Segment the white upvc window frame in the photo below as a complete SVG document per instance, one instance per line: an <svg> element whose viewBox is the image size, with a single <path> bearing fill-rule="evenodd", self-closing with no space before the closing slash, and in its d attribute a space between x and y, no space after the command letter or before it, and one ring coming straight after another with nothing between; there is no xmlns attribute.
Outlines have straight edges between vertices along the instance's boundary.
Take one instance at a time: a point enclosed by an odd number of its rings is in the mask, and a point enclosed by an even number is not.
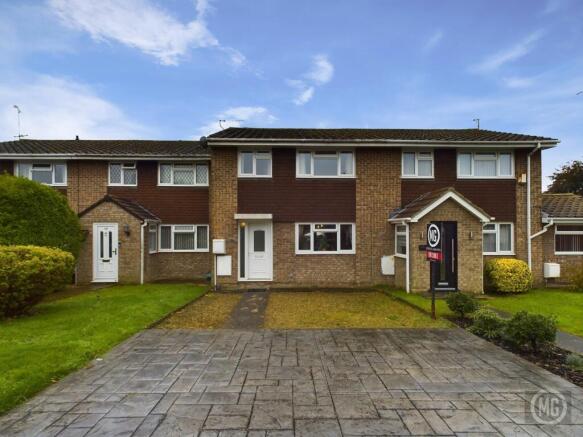
<svg viewBox="0 0 583 437"><path fill-rule="evenodd" d="M433 150L417 150L403 149L401 155L401 178L406 179L434 179L435 175L435 159ZM405 154L415 154L415 169L414 174L405 174ZM419 175L419 161L431 161L431 176Z"/></svg>
<svg viewBox="0 0 583 437"><path fill-rule="evenodd" d="M188 253L201 252L209 252L210 241L209 226L208 224L167 224L158 224L158 252ZM194 231L194 249L190 250L174 249L174 237L175 233L189 233ZM170 226L171 230L171 239L170 237L171 248L162 248L162 233L161 228ZM198 248L198 227L203 227L207 229L207 248ZM180 230L176 231L176 227L184 227L187 226L191 226L193 231Z"/></svg>
<svg viewBox="0 0 583 437"><path fill-rule="evenodd" d="M355 254L356 250L355 246L356 242L356 228L355 223L339 222L320 222L316 223L304 222L299 222L295 224L295 255L332 255ZM337 232L337 251L318 251L314 250L314 240L313 233L314 235L316 225L336 225L336 230L321 230L321 232ZM310 226L310 250L299 250L299 226ZM352 248L351 250L344 250L340 249L341 245L341 225L347 226L351 226Z"/></svg>
<svg viewBox="0 0 583 437"><path fill-rule="evenodd" d="M345 179L356 178L356 154L354 149L324 150L313 150L300 148L296 150L296 178L321 178L336 179L340 178ZM335 155L337 170L336 175L314 175L314 157L319 154L329 154L330 156ZM351 154L352 158L352 174L341 174L341 155L346 153L347 154ZM300 155L305 153L306 154L310 154L310 173L302 173L300 165Z"/></svg>
<svg viewBox="0 0 583 437"><path fill-rule="evenodd" d="M158 224L152 223L151 222L148 226L148 251L150 254L157 253L158 251L159 246L158 233ZM155 243L155 248L153 249L152 250L151 243L153 240Z"/></svg>
<svg viewBox="0 0 583 437"><path fill-rule="evenodd" d="M272 176L273 161L272 150L263 150L243 149L238 151L238 178L271 178ZM262 158L257 156L269 156L269 173L265 175L257 174L257 160L267 160L266 158ZM252 173L243 173L243 160L242 158L244 153L252 153Z"/></svg>
<svg viewBox="0 0 583 437"><path fill-rule="evenodd" d="M37 169L37 171L51 171L51 176L52 182L50 183L38 182L43 184L43 185L59 187L67 187L68 171L67 161L16 161L14 164L14 174L17 176L24 177L32 181L32 175L33 167L36 165L48 166L48 170L41 170ZM64 173L63 171L64 181L62 182L55 182L55 165L64 165ZM19 165L24 164L30 165L27 174L20 174L20 170Z"/></svg>
<svg viewBox="0 0 583 437"><path fill-rule="evenodd" d="M405 258L407 257L408 247L408 229L407 225L403 224L396 224L395 227L395 245L394 252L396 257ZM403 237L404 235L405 239L405 253L402 253L398 252L398 238L399 236ZM401 227L404 229L399 229Z"/></svg>
<svg viewBox="0 0 583 437"><path fill-rule="evenodd" d="M173 162L159 161L158 164L158 171L157 180L158 186L181 187L208 187L209 185L210 173L209 162ZM193 170L193 184L174 184L174 170L176 166L191 166ZM161 173L160 169L162 165L172 165L171 176L171 182L167 183L161 182ZM197 183L197 176L198 166L206 166L207 170L207 174L206 183Z"/></svg>
<svg viewBox="0 0 583 437"><path fill-rule="evenodd" d="M483 248L484 241L482 244L482 249L483 255L514 255L514 223L510 222L491 222L487 223L484 223L483 226L482 234L494 234L496 237L496 252L485 252ZM500 250L500 244L501 241L500 236L500 225L510 225L510 250ZM488 230L484 228L487 226L491 226L495 226L493 230Z"/></svg>
<svg viewBox="0 0 583 437"><path fill-rule="evenodd" d="M108 186L120 186L133 187L137 187L138 183L138 174L137 163L134 161L113 161L108 163ZM111 182L111 169L112 165L121 165L121 176L120 183L115 183ZM129 170L136 170L136 182L133 184L124 183L124 173L126 169Z"/></svg>
<svg viewBox="0 0 583 437"><path fill-rule="evenodd" d="M577 225L581 226L581 224L556 224L555 227L554 247L554 251L555 255L568 256L579 256L583 255L583 251L557 251L556 238L557 235L583 235L583 231L563 231L558 229L559 226L577 226Z"/></svg>
<svg viewBox="0 0 583 437"><path fill-rule="evenodd" d="M458 179L515 179L515 155L514 150L502 150L498 151L488 150L458 150L456 156L456 171ZM495 155L496 165L496 176L475 176L475 160L486 160L479 157L484 154L491 154ZM510 175L500 175L500 155L506 155L510 155L511 163L511 171ZM470 164L471 168L470 175L462 175L460 170L460 155L467 154L471 155Z"/></svg>

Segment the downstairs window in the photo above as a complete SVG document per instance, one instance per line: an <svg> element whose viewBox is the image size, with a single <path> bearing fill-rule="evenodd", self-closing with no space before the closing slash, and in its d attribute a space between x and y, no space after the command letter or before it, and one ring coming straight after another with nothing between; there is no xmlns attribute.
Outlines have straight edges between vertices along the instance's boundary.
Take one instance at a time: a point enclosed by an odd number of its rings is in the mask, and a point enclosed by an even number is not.
<svg viewBox="0 0 583 437"><path fill-rule="evenodd" d="M296 225L296 254L350 254L355 253L354 246L355 248L355 225L350 223L332 223L328 224L312 223L300 223Z"/></svg>
<svg viewBox="0 0 583 437"><path fill-rule="evenodd" d="M483 226L483 254L488 255L513 254L513 227L512 223L488 223Z"/></svg>
<svg viewBox="0 0 583 437"><path fill-rule="evenodd" d="M583 225L557 225L555 231L555 253L561 255L583 255Z"/></svg>
<svg viewBox="0 0 583 437"><path fill-rule="evenodd" d="M188 252L208 252L209 248L208 229L208 225L159 225L159 251Z"/></svg>

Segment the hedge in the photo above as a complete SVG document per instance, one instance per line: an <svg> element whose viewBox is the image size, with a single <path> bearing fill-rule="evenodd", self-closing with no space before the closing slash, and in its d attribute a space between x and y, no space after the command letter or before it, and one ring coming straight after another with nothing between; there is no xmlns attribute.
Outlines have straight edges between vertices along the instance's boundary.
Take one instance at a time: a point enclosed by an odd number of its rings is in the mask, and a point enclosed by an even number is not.
<svg viewBox="0 0 583 437"><path fill-rule="evenodd" d="M59 248L71 253L76 257L79 252L82 236L78 217L70 208L64 195L53 188L24 178L5 174L0 176L0 245L29 245Z"/></svg>
<svg viewBox="0 0 583 437"><path fill-rule="evenodd" d="M75 263L74 257L69 253L59 249L31 246L0 246L0 316L12 316L21 314L37 303L46 295L61 289L71 281Z"/></svg>
<svg viewBox="0 0 583 437"><path fill-rule="evenodd" d="M486 287L489 291L493 291L503 293L522 293L531 290L533 279L532 274L527 264L521 260L506 258L499 258L487 261L485 268Z"/></svg>

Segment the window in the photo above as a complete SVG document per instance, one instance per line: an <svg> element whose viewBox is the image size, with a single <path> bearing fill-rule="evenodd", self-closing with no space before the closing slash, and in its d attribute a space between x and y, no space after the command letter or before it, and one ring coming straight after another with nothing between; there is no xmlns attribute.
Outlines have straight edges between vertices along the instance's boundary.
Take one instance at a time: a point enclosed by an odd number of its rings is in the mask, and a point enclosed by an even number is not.
<svg viewBox="0 0 583 437"><path fill-rule="evenodd" d="M296 254L302 254L309 253L322 254L355 253L354 244L355 224L296 224Z"/></svg>
<svg viewBox="0 0 583 437"><path fill-rule="evenodd" d="M298 151L296 161L296 175L299 177L354 177L354 153L351 151Z"/></svg>
<svg viewBox="0 0 583 437"><path fill-rule="evenodd" d="M488 223L483 226L483 254L513 254L513 227L512 223Z"/></svg>
<svg viewBox="0 0 583 437"><path fill-rule="evenodd" d="M555 231L555 253L565 255L583 255L583 225L557 225Z"/></svg>
<svg viewBox="0 0 583 437"><path fill-rule="evenodd" d="M208 186L208 164L204 163L193 164L189 163L159 163L159 185L188 186Z"/></svg>
<svg viewBox="0 0 583 437"><path fill-rule="evenodd" d="M137 170L135 162L129 163L130 162L122 163L116 162L118 163L109 163L109 185L118 186L137 186Z"/></svg>
<svg viewBox="0 0 583 437"><path fill-rule="evenodd" d="M514 161L512 152L458 152L458 161L457 170L459 178L510 178L514 177Z"/></svg>
<svg viewBox="0 0 583 437"><path fill-rule="evenodd" d="M150 224L148 228L148 237L149 253L153 253L157 252L158 244L158 239L157 234L158 228L156 224Z"/></svg>
<svg viewBox="0 0 583 437"><path fill-rule="evenodd" d="M208 229L208 225L160 225L159 247L159 251L190 252L206 252L209 250Z"/></svg>
<svg viewBox="0 0 583 437"><path fill-rule="evenodd" d="M40 183L48 185L61 186L67 185L67 170L66 163L57 162L53 163L23 162L16 163L16 175L27 178Z"/></svg>
<svg viewBox="0 0 583 437"><path fill-rule="evenodd" d="M396 225L395 232L395 254L400 255L407 255L407 225Z"/></svg>
<svg viewBox="0 0 583 437"><path fill-rule="evenodd" d="M402 153L402 177L411 178L433 178L433 152L429 151L419 152L414 152L406 151Z"/></svg>
<svg viewBox="0 0 583 437"><path fill-rule="evenodd" d="M270 151L241 151L239 154L239 177L271 177L272 171L272 156Z"/></svg>

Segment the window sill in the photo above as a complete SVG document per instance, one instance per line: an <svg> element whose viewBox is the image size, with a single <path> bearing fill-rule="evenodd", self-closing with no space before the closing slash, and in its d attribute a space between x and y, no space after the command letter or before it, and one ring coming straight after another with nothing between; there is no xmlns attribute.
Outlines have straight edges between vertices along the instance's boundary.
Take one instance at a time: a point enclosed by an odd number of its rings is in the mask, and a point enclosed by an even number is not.
<svg viewBox="0 0 583 437"><path fill-rule="evenodd" d="M583 252L554 252L555 255L560 256L583 256Z"/></svg>
<svg viewBox="0 0 583 437"><path fill-rule="evenodd" d="M516 176L489 176L491 177L483 176L460 176L458 175L456 176L458 180L460 179L464 180L468 179L473 180L490 180L488 181L495 180L516 180Z"/></svg>
<svg viewBox="0 0 583 437"><path fill-rule="evenodd" d="M272 175L244 175L240 174L239 173L238 178L245 179L255 179L253 178L267 179L272 178Z"/></svg>
<svg viewBox="0 0 583 437"><path fill-rule="evenodd" d="M429 180L433 180L436 178L433 176L413 176L401 175L401 179L418 179Z"/></svg>
<svg viewBox="0 0 583 437"><path fill-rule="evenodd" d="M132 188L136 188L139 186L136 184L108 184L108 187L124 187L128 188L128 187Z"/></svg>
<svg viewBox="0 0 583 437"><path fill-rule="evenodd" d="M154 253L208 253L209 251L209 249L189 250L163 250L161 249Z"/></svg>
<svg viewBox="0 0 583 437"><path fill-rule="evenodd" d="M210 184L198 184L190 185L170 184L162 184L158 183L157 186L160 187L165 187L184 188L208 188Z"/></svg>
<svg viewBox="0 0 583 437"><path fill-rule="evenodd" d="M483 252L483 255L486 256L515 256L515 252Z"/></svg>
<svg viewBox="0 0 583 437"><path fill-rule="evenodd" d="M296 250L295 255L319 255L317 256L324 255L355 255L355 251L332 252L328 251L329 252L323 251L314 251L308 252L300 251L302 252L297 251Z"/></svg>
<svg viewBox="0 0 583 437"><path fill-rule="evenodd" d="M398 258L405 259L407 258L407 255L405 254L401 254L395 253L394 256Z"/></svg>
<svg viewBox="0 0 583 437"><path fill-rule="evenodd" d="M296 173L296 178L299 179L355 179L356 177L355 175L347 176L317 176L301 175L297 175Z"/></svg>

